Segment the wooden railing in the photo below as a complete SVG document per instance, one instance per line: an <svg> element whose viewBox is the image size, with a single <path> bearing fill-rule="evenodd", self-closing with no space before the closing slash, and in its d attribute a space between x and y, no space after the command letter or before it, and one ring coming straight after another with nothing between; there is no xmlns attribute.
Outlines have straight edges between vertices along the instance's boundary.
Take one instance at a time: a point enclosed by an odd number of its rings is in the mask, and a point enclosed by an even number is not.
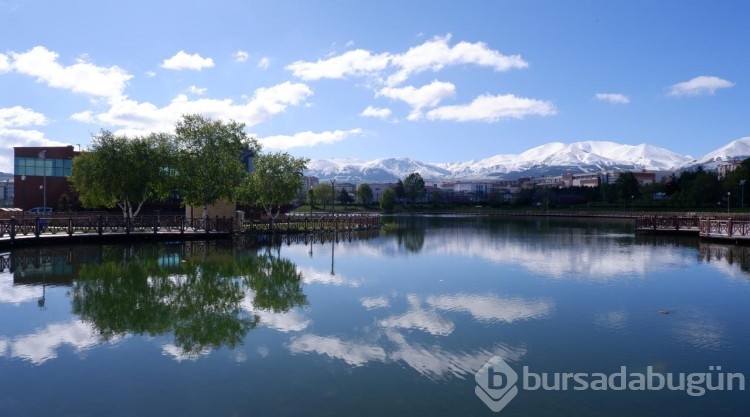
<svg viewBox="0 0 750 417"><path fill-rule="evenodd" d="M750 238L750 221L744 220L737 220L729 218L731 219L700 219L700 236L705 237L717 237L740 238Z"/></svg>
<svg viewBox="0 0 750 417"><path fill-rule="evenodd" d="M249 232L266 232L270 231L279 232L306 232L321 231L344 230L368 230L380 228L382 218L378 215L368 214L322 214L318 213L310 214L305 214L281 216L275 219L265 218L244 222L244 231Z"/></svg>
<svg viewBox="0 0 750 417"><path fill-rule="evenodd" d="M234 218L186 218L182 216L139 216L135 218L126 218L116 215L106 215L90 216L80 215L64 217L60 215L47 217L28 217L0 220L0 238L8 237L12 240L19 236L27 236L40 237L50 235L94 234L99 235L109 234L158 233L162 232L173 233L213 233L228 234L234 232Z"/></svg>

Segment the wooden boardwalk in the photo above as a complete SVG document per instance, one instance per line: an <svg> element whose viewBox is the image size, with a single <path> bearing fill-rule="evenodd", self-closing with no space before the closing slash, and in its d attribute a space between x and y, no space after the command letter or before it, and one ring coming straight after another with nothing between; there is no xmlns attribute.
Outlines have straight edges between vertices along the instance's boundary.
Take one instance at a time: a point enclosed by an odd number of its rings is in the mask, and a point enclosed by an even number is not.
<svg viewBox="0 0 750 417"><path fill-rule="evenodd" d="M750 218L745 215L735 215L702 213L700 216L696 215L688 216L661 216L657 215L636 217L635 232L650 233L685 234L694 235L704 239L718 240L734 243L750 243Z"/></svg>
<svg viewBox="0 0 750 417"><path fill-rule="evenodd" d="M231 238L244 234L295 233L322 233L344 231L376 230L380 228L380 217L376 215L362 215L328 214L320 213L311 215L285 216L274 220L264 219L249 221L239 224L232 218L186 218L182 216L139 216L134 219L129 219L116 215L88 215L84 214L13 218L0 220L0 248L31 244L64 243L85 240L125 240L129 239L164 240Z"/></svg>

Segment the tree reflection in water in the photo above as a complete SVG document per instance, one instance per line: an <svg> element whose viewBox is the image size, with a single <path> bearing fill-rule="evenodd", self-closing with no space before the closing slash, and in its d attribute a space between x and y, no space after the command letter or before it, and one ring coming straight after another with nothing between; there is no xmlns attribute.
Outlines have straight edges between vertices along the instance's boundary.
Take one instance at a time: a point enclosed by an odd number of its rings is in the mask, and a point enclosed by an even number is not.
<svg viewBox="0 0 750 417"><path fill-rule="evenodd" d="M169 252L161 245L158 250L141 250L132 246L105 247L101 263L84 265L71 288L72 312L93 325L102 341L107 341L124 334L133 334L154 336L173 333L175 344L187 357L224 346L231 348L240 345L248 332L259 324L259 315L243 310L240 305L248 293L255 293L253 304L258 309L283 312L308 303L302 288L302 277L295 264L267 251L263 253L230 250L183 257L181 253Z"/></svg>

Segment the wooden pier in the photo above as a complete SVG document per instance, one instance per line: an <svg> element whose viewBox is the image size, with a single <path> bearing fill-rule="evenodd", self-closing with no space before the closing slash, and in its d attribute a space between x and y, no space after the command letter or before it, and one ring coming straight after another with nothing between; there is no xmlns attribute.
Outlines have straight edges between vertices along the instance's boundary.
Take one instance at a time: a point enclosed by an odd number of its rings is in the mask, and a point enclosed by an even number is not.
<svg viewBox="0 0 750 417"><path fill-rule="evenodd" d="M172 239L176 240L193 239L233 238L241 234L296 234L375 230L380 228L380 216L368 214L315 213L311 215L291 215L273 219L256 219L239 223L233 218L188 218L172 215L142 216L129 219L119 215L58 214L42 217L24 216L20 218L0 219L0 247L31 244L62 243L84 240L105 240L109 241L133 239L156 240Z"/></svg>
<svg viewBox="0 0 750 417"><path fill-rule="evenodd" d="M658 215L642 216L636 218L635 230L642 233L685 234L698 236L702 239L707 239L723 241L734 243L750 243L750 218L746 215L711 214L706 213L699 215L662 216Z"/></svg>

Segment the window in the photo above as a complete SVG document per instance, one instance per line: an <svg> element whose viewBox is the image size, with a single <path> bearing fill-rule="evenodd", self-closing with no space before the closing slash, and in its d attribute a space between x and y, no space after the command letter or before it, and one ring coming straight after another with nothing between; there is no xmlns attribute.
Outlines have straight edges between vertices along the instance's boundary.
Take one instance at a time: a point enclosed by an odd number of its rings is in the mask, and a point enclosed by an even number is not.
<svg viewBox="0 0 750 417"><path fill-rule="evenodd" d="M72 171L72 159L55 159L47 158L47 159L23 157L16 157L14 163L14 171L15 175L39 176L58 177L66 177L71 175Z"/></svg>

